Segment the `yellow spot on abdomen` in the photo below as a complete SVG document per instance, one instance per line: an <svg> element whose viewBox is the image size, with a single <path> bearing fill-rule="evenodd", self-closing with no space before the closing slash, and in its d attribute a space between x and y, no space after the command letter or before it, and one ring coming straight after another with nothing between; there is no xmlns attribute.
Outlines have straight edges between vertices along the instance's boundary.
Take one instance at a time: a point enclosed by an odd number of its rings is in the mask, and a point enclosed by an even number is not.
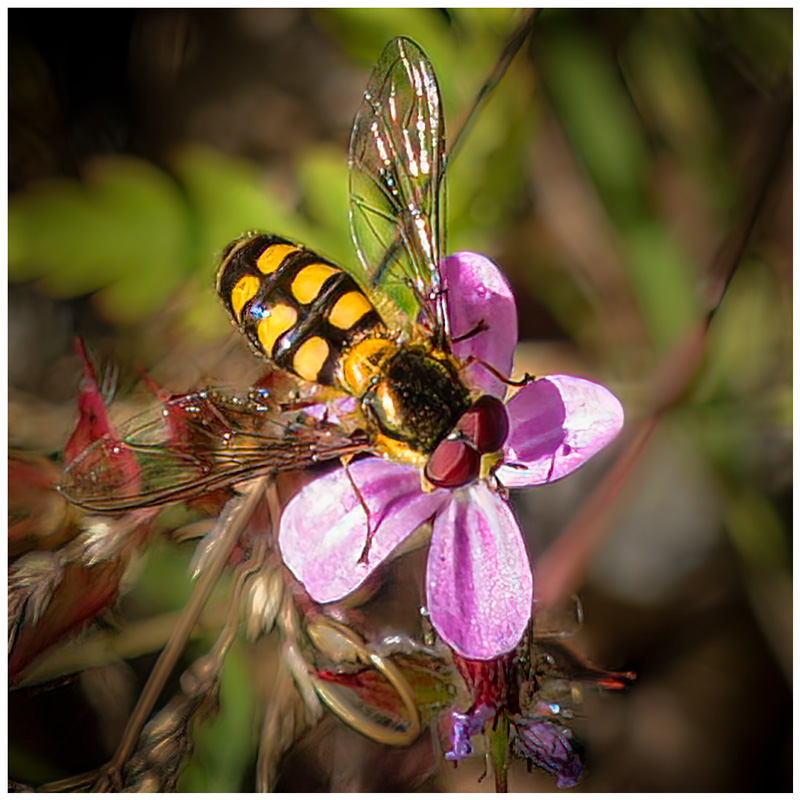
<svg viewBox="0 0 800 800"><path fill-rule="evenodd" d="M329 277L334 274L339 272L337 268L322 264L312 264L302 269L296 276L293 281L291 287L292 295L302 304L306 304L312 302L317 296L322 286Z"/></svg>
<svg viewBox="0 0 800 800"><path fill-rule="evenodd" d="M233 311L238 322L241 318L241 312L245 304L251 300L257 293L261 283L258 277L251 275L245 275L236 283L231 292L230 300Z"/></svg>
<svg viewBox="0 0 800 800"><path fill-rule="evenodd" d="M266 249L258 258L256 264L260 272L266 275L274 272L280 267L287 255L300 249L294 245L282 244L274 244Z"/></svg>
<svg viewBox="0 0 800 800"><path fill-rule="evenodd" d="M329 344L322 337L310 337L298 348L294 356L293 363L294 371L302 378L309 381L315 381L327 358L330 350Z"/></svg>
<svg viewBox="0 0 800 800"><path fill-rule="evenodd" d="M297 319L297 313L295 309L284 304L278 304L266 311L266 315L259 323L257 329L257 335L267 355L271 356L276 340L294 325Z"/></svg>
<svg viewBox="0 0 800 800"><path fill-rule="evenodd" d="M352 327L366 314L372 310L372 306L366 297L360 291L350 291L337 300L330 312L328 320L334 326L343 330L348 330Z"/></svg>

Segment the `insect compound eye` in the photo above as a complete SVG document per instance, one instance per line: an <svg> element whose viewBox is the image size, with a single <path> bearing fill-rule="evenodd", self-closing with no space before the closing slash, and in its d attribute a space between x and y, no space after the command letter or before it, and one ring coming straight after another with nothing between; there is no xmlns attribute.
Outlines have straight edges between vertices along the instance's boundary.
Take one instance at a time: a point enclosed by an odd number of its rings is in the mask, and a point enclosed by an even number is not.
<svg viewBox="0 0 800 800"><path fill-rule="evenodd" d="M402 410L399 406L399 399L387 381L383 380L377 382L374 386L364 397L362 402L368 414L375 422L384 434L396 439L403 440L407 438L403 426Z"/></svg>
<svg viewBox="0 0 800 800"><path fill-rule="evenodd" d="M493 453L501 448L508 434L509 426L508 418L504 404L498 399L490 395L482 395L472 407L461 416L457 424L457 428L468 441L472 443L479 454Z"/></svg>
<svg viewBox="0 0 800 800"><path fill-rule="evenodd" d="M480 473L480 467L481 457L477 450L467 441L460 439L456 440L446 439L439 443L431 455L425 468L425 475L429 482L437 487L448 488L455 488L469 483L477 479Z"/></svg>

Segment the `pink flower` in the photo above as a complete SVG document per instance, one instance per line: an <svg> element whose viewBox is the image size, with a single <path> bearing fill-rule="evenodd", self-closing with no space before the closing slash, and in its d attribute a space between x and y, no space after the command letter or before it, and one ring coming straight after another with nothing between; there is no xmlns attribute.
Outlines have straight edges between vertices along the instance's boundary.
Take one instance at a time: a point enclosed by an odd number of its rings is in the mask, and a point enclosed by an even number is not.
<svg viewBox="0 0 800 800"><path fill-rule="evenodd" d="M370 456L349 465L348 473L341 467L310 482L287 504L282 517L279 538L284 561L315 601L322 603L337 601L354 591L424 522L433 521L426 580L427 605L434 628L453 649L468 659L492 659L515 648L532 614L533 578L523 536L510 506L498 485L515 488L554 482L575 470L616 436L623 425L623 411L617 399L602 386L579 378L557 375L532 381L514 393L505 403L508 428L500 458L487 477L449 488L423 489L419 468ZM489 259L465 251L446 258L440 266L447 302L453 356L465 363L460 377L472 392L504 399L507 386L482 364L510 376L517 339L517 302L505 277ZM369 530L372 536L367 559L362 558Z"/></svg>

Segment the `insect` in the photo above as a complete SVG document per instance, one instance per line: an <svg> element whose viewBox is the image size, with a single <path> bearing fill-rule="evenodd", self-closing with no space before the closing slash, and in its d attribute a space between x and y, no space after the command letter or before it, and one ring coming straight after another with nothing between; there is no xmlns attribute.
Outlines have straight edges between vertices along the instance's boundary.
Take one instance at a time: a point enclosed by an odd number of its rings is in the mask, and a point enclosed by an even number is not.
<svg viewBox="0 0 800 800"><path fill-rule="evenodd" d="M298 244L271 234L249 234L235 240L223 252L217 274L217 291L231 319L257 353L303 381L358 401L342 425L328 418L313 426L297 424L284 405L277 409L263 390L242 401L205 391L170 400L164 412L131 421L122 432L122 443L102 439L92 444L70 464L61 488L73 502L93 511L112 512L162 505L226 487L259 474L293 470L336 458L346 461L369 451L422 467L430 485L452 487L470 482L479 475L482 459L498 449L508 428L502 404L491 396L472 396L458 374L467 365L451 353L444 281L438 270L445 237L441 209L445 174L445 134L439 87L427 55L408 38L396 38L387 45L370 80L354 124L350 146L350 227L362 268L361 278ZM135 485L113 466L120 445L135 455L140 466ZM170 413L181 415L181 433L169 428Z"/></svg>

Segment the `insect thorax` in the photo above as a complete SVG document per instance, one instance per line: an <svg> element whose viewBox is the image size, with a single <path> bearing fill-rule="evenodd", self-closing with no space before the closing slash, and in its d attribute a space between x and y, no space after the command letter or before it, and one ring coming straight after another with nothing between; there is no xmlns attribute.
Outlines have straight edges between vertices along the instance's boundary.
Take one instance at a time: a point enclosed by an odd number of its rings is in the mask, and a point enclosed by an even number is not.
<svg viewBox="0 0 800 800"><path fill-rule="evenodd" d="M229 314L255 350L282 368L306 380L326 385L336 385L338 365L345 350L367 334L386 330L382 320L372 304L353 278L339 267L309 250L275 235L257 234L237 239L227 247L221 258L217 279L217 290Z"/></svg>
<svg viewBox="0 0 800 800"><path fill-rule="evenodd" d="M396 346L381 365L380 369L362 397L362 405L367 416L384 437L404 445L415 453L428 454L450 432L469 405L469 397L455 370L446 358L438 358L422 346ZM401 451L384 441L389 451L402 457Z"/></svg>

